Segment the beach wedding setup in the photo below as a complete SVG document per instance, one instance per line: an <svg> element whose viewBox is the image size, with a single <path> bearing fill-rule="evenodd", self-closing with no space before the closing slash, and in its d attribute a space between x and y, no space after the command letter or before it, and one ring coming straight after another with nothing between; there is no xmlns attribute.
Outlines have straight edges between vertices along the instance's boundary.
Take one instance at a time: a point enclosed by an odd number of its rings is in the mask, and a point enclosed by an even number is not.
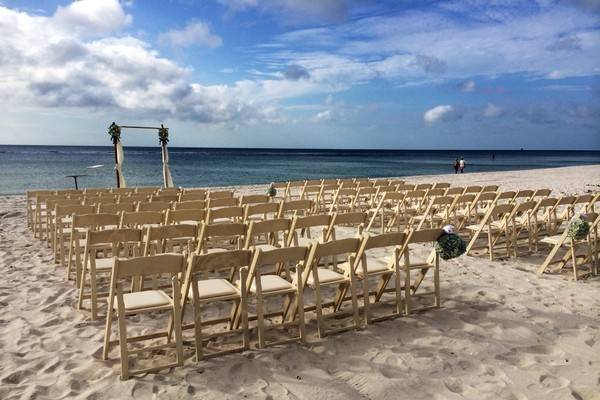
<svg viewBox="0 0 600 400"><path fill-rule="evenodd" d="M162 153L164 187L127 187L123 171L124 153L120 141L121 127L113 123L108 130L115 149L116 187L78 190L37 190L26 193L27 224L33 236L51 249L54 261L75 288L74 313L83 313L91 321L104 321L102 360L119 359L121 378L202 362L209 358L271 346L305 343L351 330L361 330L380 321L409 316L416 320L443 306L444 292L439 280L445 263L464 254L496 262L539 254L544 260L537 269L538 275L569 273L573 280L598 276L598 234L600 193L555 196L550 189L537 188L503 191L496 185L454 186L446 182L414 183L398 179L323 179L271 183L262 194L239 193L235 190L173 188L167 153L168 130L162 126L158 130Z"/></svg>

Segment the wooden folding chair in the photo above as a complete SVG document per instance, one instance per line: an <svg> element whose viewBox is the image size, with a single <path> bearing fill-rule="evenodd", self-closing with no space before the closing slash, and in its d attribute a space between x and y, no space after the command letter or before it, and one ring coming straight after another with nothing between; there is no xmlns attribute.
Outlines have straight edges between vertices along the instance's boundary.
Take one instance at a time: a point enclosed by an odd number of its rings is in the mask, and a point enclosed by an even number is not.
<svg viewBox="0 0 600 400"><path fill-rule="evenodd" d="M256 297L256 318L258 330L258 343L260 349L267 346L300 341L304 342L305 338L303 293L302 280L303 268L309 251L307 247L289 247L264 251L256 248L246 283L249 299ZM281 340L267 341L267 330L286 328L297 327L298 335ZM265 313L266 300L271 297L281 297L282 295L284 299L281 311ZM276 265L275 270L288 269L292 264L295 271L295 277L294 284L271 272ZM280 321L269 326L264 322L275 317L280 317ZM298 312L294 313L295 308Z"/></svg>
<svg viewBox="0 0 600 400"><path fill-rule="evenodd" d="M487 192L497 192L499 188L499 185L487 185L483 187L481 191L482 193Z"/></svg>
<svg viewBox="0 0 600 400"><path fill-rule="evenodd" d="M433 188L433 184L431 183L422 183L416 185L415 190L424 190L426 191Z"/></svg>
<svg viewBox="0 0 600 400"><path fill-rule="evenodd" d="M169 194L165 194L161 193L162 194L156 194L151 196L151 202L154 203L168 203L170 204L178 201L180 196L176 193Z"/></svg>
<svg viewBox="0 0 600 400"><path fill-rule="evenodd" d="M356 292L356 284L354 268L348 268L348 276L336 271L339 257L344 255L349 266L354 264L361 240L357 238L349 238L322 243L316 242L312 245L306 267L300 281L297 285L303 287L309 287L315 291L315 310L317 318L318 334L321 339L328 335L345 331L358 329L360 326L359 311ZM327 319L343 317L352 316L352 322L348 325L337 328L328 328ZM337 287L336 294L333 301L325 302L322 295L325 287ZM349 310L342 308L348 289L351 294L351 305ZM324 308L332 308L329 313L323 314ZM318 266L331 264L331 269ZM295 307L294 313L295 317L299 307Z"/></svg>
<svg viewBox="0 0 600 400"><path fill-rule="evenodd" d="M396 317L402 315L404 306L402 302L402 283L400 271L404 271L399 262L407 236L404 232L393 232L371 236L363 233L361 244L353 266L357 280L362 282L363 309L365 323L369 324L373 322ZM394 286L392 290L395 294L393 303L395 312L377 316L373 315L370 297L374 295L373 304L382 304L381 300L384 293L391 290L387 286L394 277ZM369 279L377 278L377 286L373 292L369 286ZM345 274L348 275L349 264L342 264ZM391 253L391 257L385 257Z"/></svg>
<svg viewBox="0 0 600 400"><path fill-rule="evenodd" d="M361 212L349 212L347 213L335 213L332 218L330 225L327 230L325 237L325 242L339 239L337 233L340 229L349 228L354 230L350 236L355 237L360 237L362 234L368 219L367 213Z"/></svg>
<svg viewBox="0 0 600 400"><path fill-rule="evenodd" d="M193 323L183 325L184 330L193 328L197 361L204 359L246 350L250 348L250 339L248 327L247 294L246 286L248 271L252 256L252 252L248 250L231 250L217 253L205 254L193 254L190 258L185 278L182 301L182 320L185 312L185 303L190 302L193 308ZM230 348L217 350L209 353L204 352L209 348L203 344L214 339L232 336L233 335L241 335L243 344ZM206 320L202 318L202 308L211 303L220 303L222 302L232 302L231 310L228 317L215 317ZM228 324L226 328L209 333L204 331L203 327L218 327L224 323ZM239 284L235 284L230 280L221 277L225 274L232 276L238 275L235 271L239 271ZM241 326L235 326L235 319L238 312L240 316Z"/></svg>
<svg viewBox="0 0 600 400"><path fill-rule="evenodd" d="M366 187L359 187L355 197L354 196L352 207L351 205L351 210L354 211L364 212L368 211L374 207L375 205L376 196L378 192L378 188L368 186Z"/></svg>
<svg viewBox="0 0 600 400"><path fill-rule="evenodd" d="M280 207L278 215L278 218L291 218L295 216L305 216L310 215L313 211L315 203L311 200L293 200L291 201L284 201L280 203Z"/></svg>
<svg viewBox="0 0 600 400"><path fill-rule="evenodd" d="M534 235L534 241L535 251L538 252L538 244L540 237L550 236L552 235L554 223L553 218L553 211L559 199L557 198L540 198L538 201L534 209L531 214L534 221L533 225L535 230Z"/></svg>
<svg viewBox="0 0 600 400"><path fill-rule="evenodd" d="M445 195L450 196L459 195L463 195L465 190L465 187L450 187L446 190ZM471 193L474 195L475 195L475 193Z"/></svg>
<svg viewBox="0 0 600 400"><path fill-rule="evenodd" d="M525 238L527 240L528 250L530 254L533 250L536 232L535 219L532 215L537 203L532 200L528 200L521 203L517 203L508 217L507 223L510 225L511 237L510 239L514 257L518 257L519 241ZM527 198L532 198L533 194Z"/></svg>
<svg viewBox="0 0 600 400"><path fill-rule="evenodd" d="M424 260L415 260L411 255L411 244L423 244L435 242L443 233L443 229L433 229L417 230L411 231L405 241L406 245L402 248L401 255L404 261L402 267L404 274L404 296L405 314L408 315L414 312L427 310L440 307L439 256L435 250L432 250L430 255ZM430 269L433 269L433 288L428 291L418 291L424 281ZM413 305L413 299L432 296L433 300L431 304L416 308ZM413 278L412 271L418 271L417 275Z"/></svg>
<svg viewBox="0 0 600 400"><path fill-rule="evenodd" d="M248 224L251 221L260 221L277 218L279 212L280 204L273 202L272 203L268 203L252 204L246 205L244 209L244 214L243 221Z"/></svg>
<svg viewBox="0 0 600 400"><path fill-rule="evenodd" d="M145 230L143 241L143 256L153 255L165 253L191 253L196 247L196 240L198 233L198 225L182 224L176 225L148 226Z"/></svg>
<svg viewBox="0 0 600 400"><path fill-rule="evenodd" d="M73 268L73 263L75 263L76 286L80 287L80 279L83 266L83 262L81 256L85 249L87 233L93 230L113 229L118 227L119 221L119 214L72 214L71 231L69 238L69 250L67 264L67 270L66 274L67 280L71 279L71 272Z"/></svg>
<svg viewBox="0 0 600 400"><path fill-rule="evenodd" d="M121 374L121 379L127 379L132 375L147 373L183 365L183 353L181 323L181 292L178 275L183 273L185 266L185 259L184 255L168 254L122 260L116 257L114 264L111 279L109 299L109 310L107 314L103 355L103 359L107 359L111 345L118 343L120 348ZM128 344L164 337L171 339L168 331L134 336L129 336L127 332L127 316L161 312L169 310L172 314L173 327L175 334L175 341L167 340L167 343L143 347L138 349L129 349ZM123 293L123 281L127 279L134 279L144 276L149 276L155 274L172 274L172 290L173 298L161 290L150 290L137 292ZM176 361L171 363L163 364L136 370L129 370L129 363L132 355L138 355L147 352L153 352L167 348L176 348ZM116 316L118 323L118 340L110 341L112 322Z"/></svg>
<svg viewBox="0 0 600 400"><path fill-rule="evenodd" d="M598 275L598 226L600 223L600 214L596 213L588 213L586 217L590 226L590 232L584 239L578 240L568 237L568 228L560 235L550 236L543 238L540 242L548 244L552 246L551 250L540 267L536 271L540 275L547 271L551 265L558 264L558 267L551 272L560 272L570 261L572 265L574 280L579 280L579 275L578 271L579 267L589 263L591 267L591 275ZM566 250L562 257L560 254L561 250ZM583 252L578 252L583 246ZM560 257L556 258L557 254Z"/></svg>
<svg viewBox="0 0 600 400"><path fill-rule="evenodd" d="M302 217L294 217L290 229L288 237L286 238L287 246L308 246L315 241L325 241L327 232L331 224L332 216L328 214L319 214ZM317 229L317 233L313 231Z"/></svg>
<svg viewBox="0 0 600 400"><path fill-rule="evenodd" d="M367 231L370 231L373 226L378 222L380 226L380 233L384 233L384 231L392 229L391 228L388 223L393 219L395 220L399 230L400 230L400 226L404 219L396 215L402 208L402 203L406 194L402 192L386 192L377 205L369 211L370 219L367 227Z"/></svg>
<svg viewBox="0 0 600 400"><path fill-rule="evenodd" d="M55 191L49 190L34 190L32 191L26 191L26 214L27 226L30 230L34 231L34 223L35 219L37 196L47 196L56 195Z"/></svg>
<svg viewBox="0 0 600 400"><path fill-rule="evenodd" d="M437 182L439 183L435 183L433 187L435 189L439 189L439 188L443 189L447 189L450 188L451 184L446 182Z"/></svg>
<svg viewBox="0 0 600 400"><path fill-rule="evenodd" d="M198 245L195 252L197 254L207 254L232 250L241 249L244 245L248 226L243 223L234 223L212 224L202 223L199 228L198 239Z"/></svg>
<svg viewBox="0 0 600 400"><path fill-rule="evenodd" d="M554 224L551 231L553 235L558 234L562 232L561 228L564 223L568 221L572 218L574 208L574 204L576 200L576 196L561 196L552 211L552 217Z"/></svg>
<svg viewBox="0 0 600 400"><path fill-rule="evenodd" d="M54 231L52 235L53 241L53 250L55 261L59 263L61 267L65 267L65 260L68 254L68 248L64 245L70 243L72 216L75 214L91 214L95 213L95 207L90 205L61 205L57 204L54 209Z"/></svg>
<svg viewBox="0 0 600 400"><path fill-rule="evenodd" d="M330 213L336 212L340 213L345 212L352 212L353 210L354 200L357 195L358 191L354 188L344 188L342 184L336 192L330 206Z"/></svg>
<svg viewBox="0 0 600 400"><path fill-rule="evenodd" d="M455 203L451 212L451 219L456 228L457 231L461 231L464 226L471 223L471 221L475 220L475 215L473 215L474 208L473 205L476 199L477 195L473 193L468 194L456 195Z"/></svg>
<svg viewBox="0 0 600 400"><path fill-rule="evenodd" d="M287 241L291 227L291 219L285 218L280 218L276 219L263 221L253 221L249 224L244 249L256 248L260 248L264 251L271 250L282 247L286 247Z"/></svg>
<svg viewBox="0 0 600 400"><path fill-rule="evenodd" d="M98 203L97 208L97 213L102 213L119 214L123 212L134 212L137 206L136 202L129 202L121 201L116 204L112 204Z"/></svg>
<svg viewBox="0 0 600 400"><path fill-rule="evenodd" d="M108 290L105 292L99 292L98 287L104 278L107 284L110 279L114 263L114 257L119 257L126 258L139 256L142 239L142 232L138 229L110 229L101 231L88 231L86 237L84 251L84 259L81 271L80 283L78 287L78 300L77 307L79 310L83 309L83 303L87 298L90 302L91 319L96 321L98 312L98 298L104 298L108 296ZM102 257L98 257L100 253Z"/></svg>
<svg viewBox="0 0 600 400"><path fill-rule="evenodd" d="M410 226L417 225L416 229L420 230L427 224L429 228L433 228L442 226L452 221L452 213L456 199L454 196L439 196L431 198L427 207L422 215L414 215L409 223Z"/></svg>
<svg viewBox="0 0 600 400"><path fill-rule="evenodd" d="M474 250L482 248L486 248L489 253L490 260L494 262L494 251L497 245L503 244L506 248L506 257L510 257L510 253L511 235L509 225L509 217L515 206L514 204L497 204L490 209L480 222L479 224L466 226L466 229L472 232L472 236L466 250L468 256ZM475 247L480 235L487 235L487 245Z"/></svg>

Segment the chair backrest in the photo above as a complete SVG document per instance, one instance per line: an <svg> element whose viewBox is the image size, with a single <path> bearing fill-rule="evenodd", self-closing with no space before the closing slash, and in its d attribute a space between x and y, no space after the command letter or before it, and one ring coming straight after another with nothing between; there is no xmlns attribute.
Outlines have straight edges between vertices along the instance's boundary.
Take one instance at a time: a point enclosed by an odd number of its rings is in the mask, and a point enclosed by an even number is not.
<svg viewBox="0 0 600 400"><path fill-rule="evenodd" d="M335 240L323 243L317 242L313 243L309 259L309 266L317 266L321 260L329 262L330 260L335 265L338 261L338 255L347 255L352 264L355 258L361 243L361 239L357 238L348 238L344 239ZM326 258L328 260L322 260Z"/></svg>
<svg viewBox="0 0 600 400"><path fill-rule="evenodd" d="M148 194L140 193L134 193L127 196L121 196L120 202L126 201L131 202L148 202L149 196Z"/></svg>
<svg viewBox="0 0 600 400"><path fill-rule="evenodd" d="M268 243L275 245L281 244L285 247L285 239L288 237L291 226L291 219L285 218L277 218L277 219L262 221L252 221L249 226L246 238L245 248L249 248L254 245L257 237L261 235L268 235Z"/></svg>
<svg viewBox="0 0 600 400"><path fill-rule="evenodd" d="M291 201L285 201L281 202L279 212L279 217L281 218L287 215L293 214L294 215L306 215L310 214L311 210L313 209L314 203L312 200L293 200Z"/></svg>
<svg viewBox="0 0 600 400"><path fill-rule="evenodd" d="M124 212L121 217L120 227L140 227L146 225L158 225L162 224L164 217L164 213L159 211L138 211L136 212Z"/></svg>
<svg viewBox="0 0 600 400"><path fill-rule="evenodd" d="M208 201L207 206L208 208L231 207L238 206L239 204L239 199L235 197L219 197L215 198L209 198Z"/></svg>
<svg viewBox="0 0 600 400"><path fill-rule="evenodd" d="M165 220L166 224L175 224L183 222L190 222L199 223L205 220L206 214L203 209L180 209L176 210L169 210L167 211Z"/></svg>
<svg viewBox="0 0 600 400"><path fill-rule="evenodd" d="M439 183L435 183L433 188L435 189L440 188L444 189L448 189L451 185L450 183L442 182L437 182Z"/></svg>
<svg viewBox="0 0 600 400"><path fill-rule="evenodd" d="M98 203L98 213L112 213L131 212L135 211L137 204L133 202L128 203L126 202L120 202L116 204L112 204Z"/></svg>
<svg viewBox="0 0 600 400"><path fill-rule="evenodd" d="M152 201L154 202L140 202L138 205L137 211L142 212L152 211L156 212L160 212L165 211L171 208L171 203L167 202L163 202L155 201L157 202Z"/></svg>
<svg viewBox="0 0 600 400"><path fill-rule="evenodd" d="M392 246L403 247L405 244L408 234L404 232L391 232L375 235L363 234L363 237L361 245L361 251L359 251L359 256L365 251L376 248L383 248Z"/></svg>
<svg viewBox="0 0 600 400"><path fill-rule="evenodd" d="M244 215L244 221L247 221L249 217L259 215L266 216L265 220L270 217L275 218L278 214L280 205L277 203L260 203L258 204L250 204L245 206Z"/></svg>
<svg viewBox="0 0 600 400"><path fill-rule="evenodd" d="M230 250L222 252L205 254L193 254L190 258L188 269L186 275L190 276L197 273L204 275L208 272L216 272L235 269L243 267L249 267L252 261L252 250ZM189 282L187 278L185 282Z"/></svg>
<svg viewBox="0 0 600 400"><path fill-rule="evenodd" d="M150 199L152 203L158 202L159 203L170 203L178 201L179 197L177 194L160 194L156 195L152 195Z"/></svg>
<svg viewBox="0 0 600 400"><path fill-rule="evenodd" d="M231 247L238 248L242 247L245 238L247 233L248 226L243 223L229 223L213 224L201 223L199 227L198 236L198 246L196 250L197 255L209 249L209 244L211 243L215 245L220 242L227 241L227 247Z"/></svg>
<svg viewBox="0 0 600 400"><path fill-rule="evenodd" d="M436 241L444 232L441 228L434 228L432 229L424 229L411 231L408 235L406 242L407 244L412 243L427 243Z"/></svg>
<svg viewBox="0 0 600 400"><path fill-rule="evenodd" d="M135 191L135 193L142 194L150 195L155 193L158 192L159 188L160 187L137 187Z"/></svg>
<svg viewBox="0 0 600 400"><path fill-rule="evenodd" d="M503 201L503 200L510 201L514 200L515 197L517 193L516 191L505 191L507 192L502 192L498 194L496 198L496 202Z"/></svg>
<svg viewBox="0 0 600 400"><path fill-rule="evenodd" d="M104 227L115 227L119 226L119 215L115 213L97 213L92 214L73 214L72 227L75 228L89 228L93 230L97 230Z"/></svg>
<svg viewBox="0 0 600 400"><path fill-rule="evenodd" d="M208 194L207 198L212 200L222 198L230 198L234 197L234 191L230 190L222 190L218 191L209 191Z"/></svg>
<svg viewBox="0 0 600 400"><path fill-rule="evenodd" d="M389 186L390 184L388 179L375 179L373 183L374 186Z"/></svg>
<svg viewBox="0 0 600 400"><path fill-rule="evenodd" d="M127 244L136 244L140 245L143 239L143 233L141 229L127 228L119 228L115 229L111 229L96 231L89 231L86 240L87 245L92 247L100 245L104 246L108 244L112 245L113 251L120 245ZM113 252L114 255L118 253Z"/></svg>
<svg viewBox="0 0 600 400"><path fill-rule="evenodd" d="M186 201L183 201L177 202L173 204L173 209L177 210L192 209L198 209L202 210L206 208L207 202L203 200L190 200Z"/></svg>
<svg viewBox="0 0 600 400"><path fill-rule="evenodd" d="M393 185L383 185L379 186L375 186L378 190L377 192L378 196L384 195L385 193L392 192L396 192L397 188L397 186Z"/></svg>
<svg viewBox="0 0 600 400"><path fill-rule="evenodd" d="M254 194L256 195L246 195L242 196L239 200L239 205L242 206L250 204L269 203L270 199L268 195Z"/></svg>
<svg viewBox="0 0 600 400"><path fill-rule="evenodd" d="M445 194L446 190L445 188L433 188L428 190L426 196L431 198L432 197L442 196Z"/></svg>
<svg viewBox="0 0 600 400"><path fill-rule="evenodd" d="M182 253L184 249L183 247L184 241L186 245L191 241L195 240L197 233L197 226L184 224L180 224L177 225L150 226L146 228L144 242L144 255L149 255L151 251L157 253L173 252L174 245L179 245Z"/></svg>
<svg viewBox="0 0 600 400"><path fill-rule="evenodd" d="M132 188L114 188L114 187L110 189L110 193L117 194L121 196L126 196L134 193L136 189Z"/></svg>
<svg viewBox="0 0 600 400"><path fill-rule="evenodd" d="M514 198L517 199L528 199L534 196L534 192L535 191L527 189L529 190L519 190L517 193Z"/></svg>
<svg viewBox="0 0 600 400"><path fill-rule="evenodd" d="M460 195L464 193L465 189L464 187L452 187L448 188L445 194L448 195Z"/></svg>
<svg viewBox="0 0 600 400"><path fill-rule="evenodd" d="M83 214L94 214L96 210L93 205L64 205L58 204L54 207L55 211L55 215L57 219L57 223L60 218L70 216L76 214L82 215Z"/></svg>
<svg viewBox="0 0 600 400"><path fill-rule="evenodd" d="M406 184L404 180L390 180L389 184L392 185L397 186Z"/></svg>
<svg viewBox="0 0 600 400"><path fill-rule="evenodd" d="M242 222L244 215L244 208L240 206L229 206L231 207L214 208L210 208L207 213L206 220L209 224L217 220L227 220L233 222Z"/></svg>
<svg viewBox="0 0 600 400"><path fill-rule="evenodd" d="M195 190L193 191L187 191L180 193L179 198L179 202L190 201L206 200L207 192L206 190Z"/></svg>
<svg viewBox="0 0 600 400"><path fill-rule="evenodd" d="M287 240L287 245L291 246L293 242L297 245L297 240L300 235L302 235L308 238L312 238L316 239L319 237L313 237L311 230L311 228L322 228L321 236L322 240L326 240L326 234L331 224L332 216L328 214L318 214L309 216L299 217L297 216L293 218L289 233Z"/></svg>
<svg viewBox="0 0 600 400"><path fill-rule="evenodd" d="M428 190L432 188L433 188L433 184L429 183L422 183L417 185L415 189L416 190Z"/></svg>
<svg viewBox="0 0 600 400"><path fill-rule="evenodd" d="M532 196L536 198L539 197L549 197L552 191L551 189L536 189L534 195Z"/></svg>
<svg viewBox="0 0 600 400"><path fill-rule="evenodd" d="M475 185L473 186L467 186L464 191L463 193L479 193L483 191L483 189L481 186Z"/></svg>
<svg viewBox="0 0 600 400"><path fill-rule="evenodd" d="M487 185L483 187L481 191L484 192L495 192L499 189L499 185Z"/></svg>
<svg viewBox="0 0 600 400"><path fill-rule="evenodd" d="M181 254L159 254L159 255L130 258L125 259L116 258L113 270L112 281L119 280L125 278L142 276L146 277L154 275L169 274L175 275L184 272L185 268L185 256Z"/></svg>
<svg viewBox="0 0 600 400"><path fill-rule="evenodd" d="M117 203L119 199L118 195L113 196L109 195L100 196L100 195L95 196L91 195L90 196L86 195L83 199L83 204L90 205L96 205L100 203L109 204L113 204Z"/></svg>

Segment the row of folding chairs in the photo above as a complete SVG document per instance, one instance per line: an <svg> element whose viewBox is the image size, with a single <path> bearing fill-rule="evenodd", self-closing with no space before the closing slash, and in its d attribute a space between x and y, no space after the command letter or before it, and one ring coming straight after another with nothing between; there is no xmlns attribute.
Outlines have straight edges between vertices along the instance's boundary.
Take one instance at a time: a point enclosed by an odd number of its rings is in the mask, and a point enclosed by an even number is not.
<svg viewBox="0 0 600 400"><path fill-rule="evenodd" d="M171 224L164 225L147 220L127 220L125 213L119 222L118 215L100 214L74 215L69 238L67 272L67 279L74 277L79 291L78 307L82 308L84 300L88 299L92 302L90 308L93 320L97 315L97 278L110 271L110 260L103 258L99 265L94 260L97 252L107 248L104 232L113 229L137 230L138 234L130 244L134 247L138 243L136 254L147 255L169 251L209 253L233 249L246 249L256 246L271 249L310 244L314 241L327 242L336 239L339 229L349 229L352 236L361 235L366 219L366 213L345 213L347 214L322 215L288 218L280 218L262 221L252 221L248 223L232 222L227 223Z"/></svg>
<svg viewBox="0 0 600 400"><path fill-rule="evenodd" d="M158 210L161 205L170 205L175 202L182 202L187 203L188 208L198 208L200 204L193 204L191 200L199 200L195 203L203 202L207 204L213 202L216 208L219 201L229 205L235 192L229 190L217 191L195 190L181 191L174 188L154 190L157 188L139 188L137 189L127 189L131 192L124 192L125 189L106 189L100 193L101 189L82 191L69 190L61 191L31 191L27 193L27 219L28 227L34 232L34 237L47 238L48 228L47 224L56 204L73 205L125 204L120 208L128 208L133 204L135 208L139 204L145 204L140 211ZM244 196L234 204L269 201L266 195L259 198L255 196ZM155 203L150 205L146 203Z"/></svg>
<svg viewBox="0 0 600 400"><path fill-rule="evenodd" d="M563 268L569 261L573 261L574 278L578 279L578 267L586 264L590 266L592 275L597 274L597 263L592 253L596 251L595 229L597 224L595 211L596 205L600 200L600 194L586 194L577 196L546 197L538 200L532 200L521 202L514 201L490 204L485 212L477 223L465 226L464 235L469 241L467 248L467 254L472 254L478 250L484 249L492 262L502 252L505 257L517 257L522 253L522 248L526 246L526 254L538 252L540 245L549 245L551 249L538 272L543 273L552 264L559 263L559 270ZM570 219L579 214L589 215L590 222L592 229L587 238L583 239L580 247L585 247L590 255L581 260L572 258L574 252L567 248L580 244L568 239L568 226ZM568 254L557 261L554 257L566 246Z"/></svg>
<svg viewBox="0 0 600 400"><path fill-rule="evenodd" d="M165 253L138 257L124 248L123 241L135 243L142 231L117 229L98 232L103 241L112 243L112 251L105 251L111 263L103 358L108 358L111 348L117 344L120 349L121 373L124 380L132 375L182 365L184 360L184 337L189 329L192 333L196 360L249 349L254 340L258 348L290 342L304 342L307 336L306 313L312 313L316 322L316 333L321 337L345 331L358 329L365 324L412 313L421 305L421 310L440 307L439 258L435 252L421 259L414 256L414 244L434 242L443 232L439 228L399 233L395 232L371 236L367 234L325 242L313 241L306 246L266 247L256 243L248 248L209 252L195 251L189 254ZM128 328L134 320L130 316L167 311L171 314L164 331L135 336L128 335ZM170 347L175 349L175 361L139 370L130 369L131 358L146 352ZM209 320L205 311L210 303L232 304L225 315L214 315L221 307L214 307ZM154 340L151 346L141 348L132 346L146 340ZM112 325L115 319L118 330L117 339L113 339ZM274 304L282 305L274 312ZM191 307L191 317L185 314Z"/></svg>

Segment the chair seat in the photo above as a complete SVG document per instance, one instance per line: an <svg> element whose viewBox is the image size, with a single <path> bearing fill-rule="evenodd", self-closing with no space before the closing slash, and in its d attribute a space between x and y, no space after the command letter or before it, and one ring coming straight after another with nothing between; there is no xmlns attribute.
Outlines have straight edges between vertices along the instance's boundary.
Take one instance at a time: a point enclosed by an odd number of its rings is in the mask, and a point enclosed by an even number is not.
<svg viewBox="0 0 600 400"><path fill-rule="evenodd" d="M294 289L294 286L289 282L281 277L277 275L260 275L262 292L265 293L284 290L289 289ZM253 280L251 286L249 289L250 294L256 292L255 280Z"/></svg>
<svg viewBox="0 0 600 400"><path fill-rule="evenodd" d="M377 274L383 272L390 271L389 266L391 262L387 257L385 259L377 258L367 258L367 275L373 274ZM349 266L348 261L342 264L338 264L338 268L342 269L348 276L349 270ZM356 271L356 275L360 276L364 276L362 265L359 265Z"/></svg>
<svg viewBox="0 0 600 400"><path fill-rule="evenodd" d="M198 291L200 299L228 296L239 294L238 290L235 286L225 279L210 279L206 280L202 280L198 281ZM193 292L191 288L189 289L188 296L189 299L193 299Z"/></svg>
<svg viewBox="0 0 600 400"><path fill-rule="evenodd" d="M339 273L333 271L326 268L317 268L317 271L320 284L325 284L337 282L344 282L348 279L343 275ZM313 272L311 272L307 280L307 284L310 286L314 286Z"/></svg>
<svg viewBox="0 0 600 400"><path fill-rule="evenodd" d="M163 290L150 290L131 293L125 293L123 296L124 306L126 311L148 308L164 306L171 304L171 299ZM116 300L114 303L114 309L118 308Z"/></svg>
<svg viewBox="0 0 600 400"><path fill-rule="evenodd" d="M200 221L192 220L181 220L183 221L179 221L175 222L178 224L187 225L199 225L200 223Z"/></svg>

